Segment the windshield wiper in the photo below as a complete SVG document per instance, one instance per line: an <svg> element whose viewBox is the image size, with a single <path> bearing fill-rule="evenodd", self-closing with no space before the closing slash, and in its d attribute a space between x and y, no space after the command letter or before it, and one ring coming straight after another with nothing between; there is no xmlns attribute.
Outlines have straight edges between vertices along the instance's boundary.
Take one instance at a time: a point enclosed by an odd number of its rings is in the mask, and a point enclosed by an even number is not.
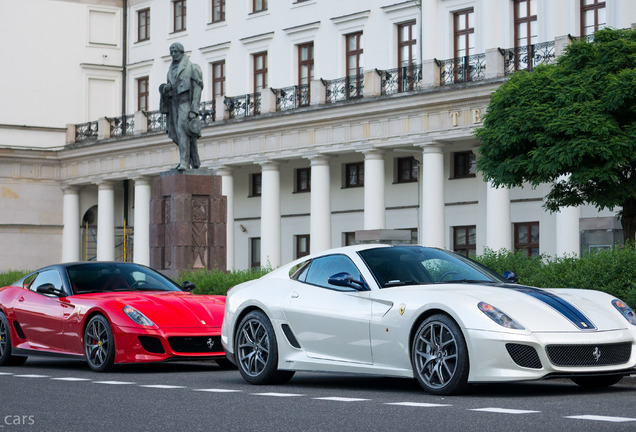
<svg viewBox="0 0 636 432"><path fill-rule="evenodd" d="M491 283L494 281L488 280L483 280L463 279L456 279L454 280L440 281L436 281L435 284L440 284L459 283Z"/></svg>
<svg viewBox="0 0 636 432"><path fill-rule="evenodd" d="M383 287L406 286L404 285L417 285L426 284L426 282L419 282L411 280L405 281L401 281L393 280L395 281L390 281L384 284Z"/></svg>

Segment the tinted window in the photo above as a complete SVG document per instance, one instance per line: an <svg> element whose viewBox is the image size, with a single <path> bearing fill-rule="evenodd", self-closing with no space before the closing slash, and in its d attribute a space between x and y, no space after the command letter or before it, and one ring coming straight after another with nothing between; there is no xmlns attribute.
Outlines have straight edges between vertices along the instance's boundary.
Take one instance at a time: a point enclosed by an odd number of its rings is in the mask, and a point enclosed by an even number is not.
<svg viewBox="0 0 636 432"><path fill-rule="evenodd" d="M349 289L333 285L328 283L328 279L335 274L345 272L350 274L356 280L361 281L362 279L360 272L353 262L347 256L338 254L317 258L313 260L305 276L305 282L315 285L332 289L343 290L349 290Z"/></svg>
<svg viewBox="0 0 636 432"><path fill-rule="evenodd" d="M55 288L59 290L64 291L64 286L60 275L58 271L54 269L40 272L36 277L30 287L31 290L36 291L38 287L39 287L45 284L53 284Z"/></svg>

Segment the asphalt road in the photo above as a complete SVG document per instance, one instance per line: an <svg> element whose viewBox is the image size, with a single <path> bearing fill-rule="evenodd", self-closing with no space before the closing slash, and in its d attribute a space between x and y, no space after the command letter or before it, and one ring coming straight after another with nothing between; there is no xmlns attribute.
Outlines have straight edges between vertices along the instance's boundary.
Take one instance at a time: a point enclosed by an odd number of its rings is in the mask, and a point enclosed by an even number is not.
<svg viewBox="0 0 636 432"><path fill-rule="evenodd" d="M31 357L23 367L0 367L0 432L31 431L317 431L559 431L636 431L636 377L625 378L619 384L608 389L588 391L566 380L472 386L466 395L450 397L431 396L423 392L414 380L331 374L298 373L288 384L276 386L252 386L244 382L237 370L221 370L214 362L180 363L123 366L111 373L93 373L82 363Z"/></svg>

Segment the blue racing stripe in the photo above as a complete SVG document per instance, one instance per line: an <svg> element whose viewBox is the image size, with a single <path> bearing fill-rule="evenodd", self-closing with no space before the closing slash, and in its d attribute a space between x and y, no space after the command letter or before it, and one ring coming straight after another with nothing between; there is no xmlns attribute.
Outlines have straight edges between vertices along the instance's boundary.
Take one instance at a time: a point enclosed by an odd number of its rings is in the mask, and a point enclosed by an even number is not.
<svg viewBox="0 0 636 432"><path fill-rule="evenodd" d="M526 287L520 287L509 287L511 288L531 296L548 305L560 313L569 320L580 329L589 330L597 329L594 324L574 306L565 300L553 294L536 288Z"/></svg>

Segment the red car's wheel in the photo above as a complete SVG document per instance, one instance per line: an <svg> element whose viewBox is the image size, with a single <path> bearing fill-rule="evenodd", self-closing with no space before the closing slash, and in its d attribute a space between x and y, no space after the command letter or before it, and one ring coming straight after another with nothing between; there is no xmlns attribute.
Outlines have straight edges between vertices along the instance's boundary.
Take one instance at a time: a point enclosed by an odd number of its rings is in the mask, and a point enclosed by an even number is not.
<svg viewBox="0 0 636 432"><path fill-rule="evenodd" d="M3 312L0 312L0 365L18 365L22 364L27 360L27 356L15 356L11 354L12 350L10 330L8 321Z"/></svg>
<svg viewBox="0 0 636 432"><path fill-rule="evenodd" d="M84 345L87 361L91 369L98 372L104 372L113 369L115 350L113 335L108 321L103 315L95 315L88 323L84 332Z"/></svg>

